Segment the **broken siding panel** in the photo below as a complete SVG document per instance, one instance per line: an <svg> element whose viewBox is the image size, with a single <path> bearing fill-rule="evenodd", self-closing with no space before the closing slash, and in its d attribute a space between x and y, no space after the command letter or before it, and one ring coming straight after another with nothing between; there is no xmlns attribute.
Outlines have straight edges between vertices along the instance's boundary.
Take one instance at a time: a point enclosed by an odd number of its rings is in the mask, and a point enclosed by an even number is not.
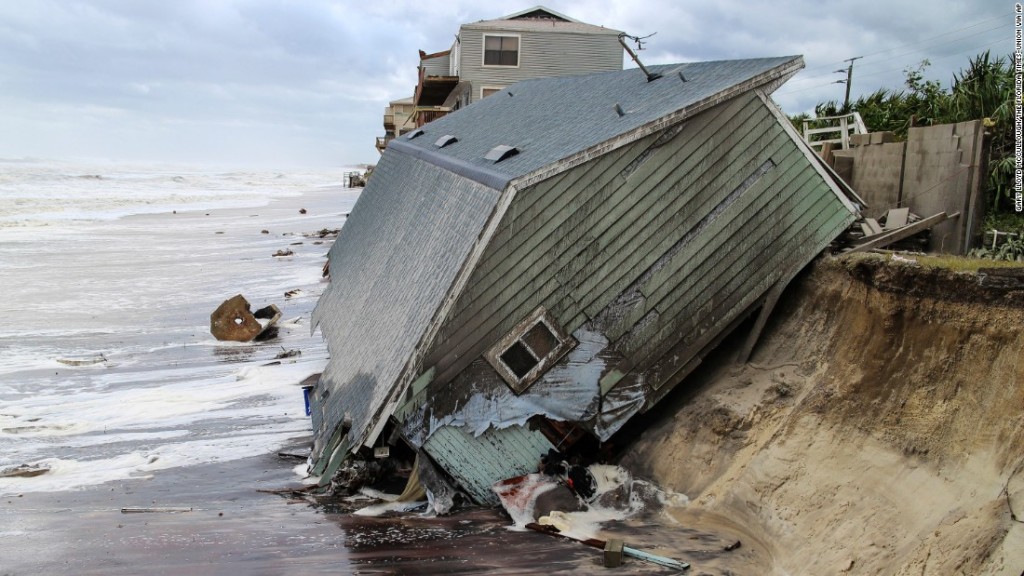
<svg viewBox="0 0 1024 576"><path fill-rule="evenodd" d="M497 199L499 192L417 159L388 150L375 171L374 178L353 209L353 215L329 253L332 279L317 305L313 318L327 340L331 355L316 392L317 406L325 411L322 426L314 431L317 448L322 449L324 441L349 414L352 421L351 441L360 442L385 401L469 251Z"/></svg>
<svg viewBox="0 0 1024 576"><path fill-rule="evenodd" d="M553 447L542 434L518 426L497 430L492 428L477 438L456 427L444 426L435 431L424 445L424 449L440 467L453 476L458 483L477 503L498 504L498 499L491 489L492 485L498 481L536 471L541 456Z"/></svg>

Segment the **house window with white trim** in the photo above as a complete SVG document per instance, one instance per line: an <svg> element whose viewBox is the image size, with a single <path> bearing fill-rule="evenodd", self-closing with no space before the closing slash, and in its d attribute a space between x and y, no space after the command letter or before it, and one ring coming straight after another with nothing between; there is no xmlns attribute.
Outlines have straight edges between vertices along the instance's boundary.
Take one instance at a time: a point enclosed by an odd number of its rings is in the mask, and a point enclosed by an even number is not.
<svg viewBox="0 0 1024 576"><path fill-rule="evenodd" d="M544 308L540 307L518 325L486 353L485 357L516 394L521 394L559 359L576 345L576 341L561 328Z"/></svg>
<svg viewBox="0 0 1024 576"><path fill-rule="evenodd" d="M483 35L484 51L484 55L483 66L496 66L519 67L519 53L520 37L512 35Z"/></svg>

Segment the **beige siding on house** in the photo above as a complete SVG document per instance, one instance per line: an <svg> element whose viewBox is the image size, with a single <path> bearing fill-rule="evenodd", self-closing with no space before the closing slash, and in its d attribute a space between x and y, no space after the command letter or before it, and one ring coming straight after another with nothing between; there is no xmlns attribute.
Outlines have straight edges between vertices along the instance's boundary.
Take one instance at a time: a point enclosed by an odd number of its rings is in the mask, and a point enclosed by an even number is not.
<svg viewBox="0 0 1024 576"><path fill-rule="evenodd" d="M508 86L522 80L535 78L621 70L623 62L622 48L614 34L583 34L575 32L544 32L519 29L503 30L492 28L478 28L468 25L460 29L460 78L472 83L473 100L479 99L482 86ZM519 67L483 66L483 45L484 35L511 35L520 37Z"/></svg>
<svg viewBox="0 0 1024 576"><path fill-rule="evenodd" d="M446 54L447 55L421 60L421 65L425 70L425 76L446 76L450 75L450 56Z"/></svg>

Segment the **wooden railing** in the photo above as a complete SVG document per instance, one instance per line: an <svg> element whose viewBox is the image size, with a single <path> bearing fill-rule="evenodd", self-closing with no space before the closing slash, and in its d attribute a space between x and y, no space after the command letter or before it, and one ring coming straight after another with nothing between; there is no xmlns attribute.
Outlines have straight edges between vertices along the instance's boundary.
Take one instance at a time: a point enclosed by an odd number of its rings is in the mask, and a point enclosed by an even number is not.
<svg viewBox="0 0 1024 576"><path fill-rule="evenodd" d="M809 145L820 151L822 146L827 142L835 144L841 144L841 149L849 149L849 138L851 134L866 134L867 130L859 113L853 112L845 115L824 117L803 121L803 137ZM838 137L828 138L811 138L817 135L829 135L838 133ZM825 127L815 128L809 127L812 123L816 125L824 123Z"/></svg>

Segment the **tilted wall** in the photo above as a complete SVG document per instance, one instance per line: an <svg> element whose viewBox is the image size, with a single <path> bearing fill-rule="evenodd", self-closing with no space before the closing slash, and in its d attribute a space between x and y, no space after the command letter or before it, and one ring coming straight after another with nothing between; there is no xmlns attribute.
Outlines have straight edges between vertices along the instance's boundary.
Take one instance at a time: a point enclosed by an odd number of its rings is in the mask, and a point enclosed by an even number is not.
<svg viewBox="0 0 1024 576"><path fill-rule="evenodd" d="M852 221L853 215L809 162L802 149L757 94L750 92L658 133L649 136L518 192L498 229L426 355L421 368L436 370L431 388L442 390L534 309L542 304L569 333L600 331L607 340L605 360L604 376L614 368L639 376L652 391L678 374L680 366L665 366L665 362L686 362L754 305L772 285L796 267L804 265ZM496 372L478 383L483 390L495 382ZM462 379L456 387L473 388L475 384ZM625 378L623 384L635 385L637 380Z"/></svg>

